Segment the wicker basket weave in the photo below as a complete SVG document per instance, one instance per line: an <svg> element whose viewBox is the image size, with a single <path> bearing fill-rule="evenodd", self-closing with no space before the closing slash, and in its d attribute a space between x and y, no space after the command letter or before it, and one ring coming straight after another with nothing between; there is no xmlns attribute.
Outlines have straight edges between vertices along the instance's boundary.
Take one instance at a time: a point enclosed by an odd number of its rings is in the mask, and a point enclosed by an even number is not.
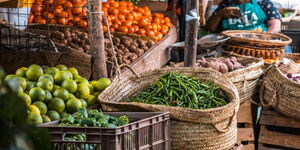
<svg viewBox="0 0 300 150"><path fill-rule="evenodd" d="M237 90L233 83L224 75L218 72L208 69L182 68L165 68L160 70L151 71L138 76L125 76L116 78L111 85L100 94L98 98L104 111L155 111L170 112L172 125L171 130L171 136L172 140L171 144L172 149L179 150L185 149L222 150L227 150L234 146L237 139L237 134L236 113L239 107L239 98ZM229 102L227 105L217 108L200 110L160 105L155 105L133 102L124 102L128 97L140 91L157 81L161 75L168 72L175 72L196 77L201 81L210 81L219 86L227 95Z"/></svg>
<svg viewBox="0 0 300 150"><path fill-rule="evenodd" d="M265 107L272 107L276 109L278 111L290 117L296 118L296 119L300 120L300 88L300 84L296 82L289 79L283 75L279 69L277 64L275 64L266 72L265 76L262 81L262 85L260 88L260 100L261 104Z"/></svg>

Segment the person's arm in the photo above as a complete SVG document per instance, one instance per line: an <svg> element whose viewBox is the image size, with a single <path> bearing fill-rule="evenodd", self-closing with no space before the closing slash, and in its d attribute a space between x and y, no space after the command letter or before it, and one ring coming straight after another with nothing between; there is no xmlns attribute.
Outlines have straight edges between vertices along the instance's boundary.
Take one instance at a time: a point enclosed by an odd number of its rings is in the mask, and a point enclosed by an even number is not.
<svg viewBox="0 0 300 150"><path fill-rule="evenodd" d="M221 23L224 18L235 18L239 16L240 14L240 10L239 8L231 7L227 7L223 8L214 13L214 15L210 17L207 23L206 27L212 32L216 32L220 26Z"/></svg>
<svg viewBox="0 0 300 150"><path fill-rule="evenodd" d="M269 0L258 0L258 4L259 4L266 14L268 19L267 24L268 28L267 30L268 32L272 32L276 33L281 32L281 19L280 21L281 15L278 10L275 6L274 3Z"/></svg>
<svg viewBox="0 0 300 150"><path fill-rule="evenodd" d="M271 19L273 20L269 20L267 24L268 24L268 28L267 31L270 32L278 33L281 32L281 20L277 19Z"/></svg>

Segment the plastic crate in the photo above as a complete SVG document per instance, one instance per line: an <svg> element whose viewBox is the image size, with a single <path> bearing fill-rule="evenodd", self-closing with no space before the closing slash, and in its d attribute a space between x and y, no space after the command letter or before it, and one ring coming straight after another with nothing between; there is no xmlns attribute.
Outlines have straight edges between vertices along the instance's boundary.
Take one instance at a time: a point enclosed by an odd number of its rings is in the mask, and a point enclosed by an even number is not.
<svg viewBox="0 0 300 150"><path fill-rule="evenodd" d="M289 29L287 30L283 30L282 33L288 36L292 39L292 43L290 45L293 53L299 53L300 51L300 29Z"/></svg>
<svg viewBox="0 0 300 150"><path fill-rule="evenodd" d="M127 115L131 123L127 125L121 126L116 128L82 127L61 127L57 126L59 122L57 121L48 123L41 126L42 127L47 128L51 138L52 145L54 150L64 150L68 149L85 150L144 150L148 149L157 150L170 150L170 141L169 132L170 118L169 113L149 112L107 112L107 114L114 116L118 116ZM86 134L86 141L65 141L64 138L65 135L73 135L76 134Z"/></svg>

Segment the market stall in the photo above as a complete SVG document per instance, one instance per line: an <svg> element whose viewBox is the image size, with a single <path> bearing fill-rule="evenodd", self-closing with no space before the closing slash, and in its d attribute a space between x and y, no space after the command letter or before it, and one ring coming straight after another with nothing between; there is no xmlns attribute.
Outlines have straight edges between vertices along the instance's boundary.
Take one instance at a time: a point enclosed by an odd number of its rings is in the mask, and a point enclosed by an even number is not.
<svg viewBox="0 0 300 150"><path fill-rule="evenodd" d="M5 0L5 2L0 1L0 47L0 121L4 128L0 137L0 149L4 149L8 146L24 149L23 145L29 149L82 150L128 150L141 149L173 150L192 149L215 150L300 149L299 141L300 97L299 91L300 75L300 53L286 53L289 48L297 52L297 30L292 29L296 7L292 10L280 9L283 19L282 32L265 32L273 25L273 31L277 31L278 18L269 23L269 15L278 15L274 5L270 2L270 8L275 9L273 13L266 13L265 17L257 16L258 22L262 23L254 27L242 28L255 19L250 20L241 5L249 2L240 2L224 6L222 13L213 13L214 4L221 5L222 1L201 0L203 1L151 0L124 1L110 0L103 2L95 0L56 0L14 1ZM241 12L228 23L238 22L237 29L228 29L227 22L223 14ZM184 41L178 41L178 32L185 33ZM263 6L260 0L245 5ZM211 34L213 29L219 30L219 33ZM224 22L213 15L219 15ZM258 11L262 14L266 7ZM204 29L205 24L211 25Z"/></svg>

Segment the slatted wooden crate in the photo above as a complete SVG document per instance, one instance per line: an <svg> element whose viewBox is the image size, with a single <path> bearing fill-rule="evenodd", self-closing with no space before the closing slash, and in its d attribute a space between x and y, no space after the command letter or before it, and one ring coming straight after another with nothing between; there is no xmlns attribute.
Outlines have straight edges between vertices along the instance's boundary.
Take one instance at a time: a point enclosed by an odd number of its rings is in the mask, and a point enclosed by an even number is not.
<svg viewBox="0 0 300 150"><path fill-rule="evenodd" d="M251 103L249 100L241 104L241 105L237 114L238 130L238 140L241 141L244 146L244 150L253 150L255 149L255 145L254 140L255 142L254 134L252 118L252 114Z"/></svg>
<svg viewBox="0 0 300 150"><path fill-rule="evenodd" d="M269 109L263 109L260 122L261 128L260 127L259 144L259 150L283 150L281 149L290 150L299 150L300 148L300 121L287 117L279 113Z"/></svg>

